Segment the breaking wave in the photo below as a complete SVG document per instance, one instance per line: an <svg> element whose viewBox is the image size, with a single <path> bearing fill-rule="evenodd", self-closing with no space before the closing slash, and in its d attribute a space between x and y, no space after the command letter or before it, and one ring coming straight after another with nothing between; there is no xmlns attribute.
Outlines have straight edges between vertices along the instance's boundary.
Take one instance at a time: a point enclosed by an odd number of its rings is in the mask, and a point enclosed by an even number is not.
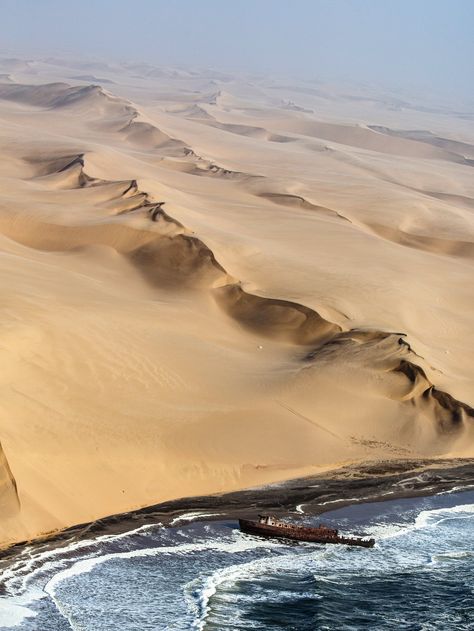
<svg viewBox="0 0 474 631"><path fill-rule="evenodd" d="M142 526L122 534L100 536L50 548L43 544L24 548L2 573L3 593L0 610L0 628L22 631L105 631L113 628L126 631L163 630L226 631L258 629L339 630L369 629L408 630L436 629L440 619L444 628L462 631L474 628L473 588L474 580L474 491L419 498L356 505L326 513L326 522L340 525L341 530L369 534L378 540L373 549L286 543L261 539L239 533L235 521L191 521L212 516L208 514L186 514L175 520L172 529L159 524Z"/></svg>

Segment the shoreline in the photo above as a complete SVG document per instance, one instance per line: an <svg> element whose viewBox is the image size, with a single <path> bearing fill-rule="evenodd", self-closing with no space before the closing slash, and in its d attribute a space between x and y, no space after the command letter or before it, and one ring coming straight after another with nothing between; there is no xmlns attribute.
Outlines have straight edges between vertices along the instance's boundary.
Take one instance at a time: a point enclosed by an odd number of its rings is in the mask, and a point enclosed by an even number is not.
<svg viewBox="0 0 474 631"><path fill-rule="evenodd" d="M6 562L27 546L38 544L55 547L96 536L120 534L144 525L159 523L166 527L172 527L182 521L212 521L235 520L241 517L255 517L258 512L270 512L278 516L291 516L295 518L318 515L354 504L433 495L457 489L461 491L474 487L474 458L463 459L457 458L441 460L414 459L391 461L376 461L357 465L353 464L328 472L229 493L176 499L124 513L116 514L91 522L78 525L27 541L19 542L0 551L0 562Z"/></svg>

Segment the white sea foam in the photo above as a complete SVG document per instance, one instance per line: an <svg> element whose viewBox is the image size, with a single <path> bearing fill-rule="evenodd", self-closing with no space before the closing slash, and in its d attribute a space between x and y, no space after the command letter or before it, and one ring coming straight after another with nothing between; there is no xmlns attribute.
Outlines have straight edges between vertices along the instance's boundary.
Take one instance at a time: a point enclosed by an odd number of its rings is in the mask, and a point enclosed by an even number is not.
<svg viewBox="0 0 474 631"><path fill-rule="evenodd" d="M55 591L61 582L80 574L89 572L98 565L113 559L145 556L170 553L183 554L211 549L222 550L231 553L238 552L263 545L270 546L269 542L263 542L238 534L237 539L228 543L211 541L200 543L189 543L173 546L149 548L97 556L90 556L99 552L101 544L108 543L155 528L161 524L148 524L124 533L100 536L92 540L87 539L64 546L40 552L34 554L34 547L28 547L24 549L19 559L3 572L4 584L10 595L8 599L2 599L2 611L8 613L8 626L13 626L16 619L18 625L26 617L36 614L26 606L49 595L60 611L64 614L55 595ZM75 562L70 556L90 547L94 548L86 558ZM43 576L47 578L51 573L55 573L43 589L38 587Z"/></svg>
<svg viewBox="0 0 474 631"><path fill-rule="evenodd" d="M156 527L156 524L149 524L118 535L105 535L92 539L74 542L60 548L36 552L34 547L26 548L15 563L5 571L12 598L3 599L9 628L19 624L28 616L36 615L27 607L36 599L49 596L72 625L61 601L61 585L80 575L89 573L100 564L116 560L168 554L186 555L216 551L232 554L259 548L275 549L276 554L221 568L208 577L193 584L192 598L187 597L188 608L195 621L193 629L202 630L209 613L209 603L218 589L223 597L236 581L281 572L304 567L319 580L333 581L331 569L335 571L334 581L341 581L339 572L387 572L397 566L401 568L409 566L418 572L427 566L427 549L416 540L391 545L391 540L398 537L408 537L420 530L425 541L432 541L432 531L442 524L454 519L472 519L474 515L474 503L422 511L409 523L375 525L367 529L377 540L378 553L370 556L365 552L337 546L331 547L298 546L298 555L282 542L260 539L235 531L219 540L213 537L212 530L202 533L201 539L184 541L174 544L131 550L125 544L120 552L101 554L101 544L136 535ZM432 564L455 562L463 557L446 550L429 557ZM212 515L200 513L185 513L183 522ZM71 554L83 557L73 560Z"/></svg>
<svg viewBox="0 0 474 631"><path fill-rule="evenodd" d="M307 553L299 554L296 559L293 551L289 553L276 556L265 557L225 567L216 571L204 580L200 591L196 598L196 602L191 608L196 614L192 627L195 631L204 631L210 612L210 600L224 584L228 590L239 581L247 580L273 573L287 573L295 569L295 562L299 564L319 560L327 556L327 550L322 548L315 548L310 546ZM315 593L307 594L303 592L298 595L302 598L307 597L316 598ZM283 596L280 591L279 597Z"/></svg>
<svg viewBox="0 0 474 631"><path fill-rule="evenodd" d="M348 498L329 500L324 502L320 502L318 503L320 506L338 503L345 502L343 503L349 502L347 503L353 502L357 503L357 502L369 500L371 498L367 497L357 497L353 498Z"/></svg>
<svg viewBox="0 0 474 631"><path fill-rule="evenodd" d="M43 589L51 598L62 615L68 620L69 624L73 627L73 622L69 617L58 597L57 590L61 584L77 576L91 572L96 567L104 563L121 559L128 559L166 554L188 554L206 551L218 551L233 554L247 551L256 548L273 548L282 547L280 543L253 538L235 531L232 541L224 542L213 540L142 549L126 552L106 554L101 556L81 560L54 575Z"/></svg>
<svg viewBox="0 0 474 631"><path fill-rule="evenodd" d="M53 576L44 588L47 593L53 596L59 584L78 575L91 572L96 566L110 561L168 554L187 554L209 550L221 551L233 554L261 547L282 547L280 543L257 539L243 535L235 530L235 535L230 542L212 540L141 549L125 552L111 553L78 561L71 566Z"/></svg>
<svg viewBox="0 0 474 631"><path fill-rule="evenodd" d="M242 580L248 573L250 568L255 569L261 564L261 560L260 560L230 566L220 569L215 572L204 581L202 588L198 596L197 610L198 614L192 624L192 629L199 631L204 631L206 625L206 621L210 613L210 608L209 606L211 598L215 595L219 587L224 583L231 583L235 584L238 580Z"/></svg>
<svg viewBox="0 0 474 631"><path fill-rule="evenodd" d="M37 552L34 545L26 546L20 554L18 559L2 572L2 583L10 597L1 599L0 618L0 626L11 628L21 625L26 618L38 615L31 608L32 604L50 595L38 585L42 576L46 577L54 572L58 575L72 562L70 558L71 554L78 553L87 548L100 549L101 544L119 540L161 526L161 523L143 525L132 530L121 533L101 535L93 539L86 539L70 543L66 545Z"/></svg>
<svg viewBox="0 0 474 631"><path fill-rule="evenodd" d="M474 504L467 504L448 507L421 511L416 517L413 523L407 525L399 523L378 524L368 528L368 532L375 538L379 540L390 539L397 537L406 536L416 530L430 528L434 527L443 522L452 519L468 519L474 517Z"/></svg>
<svg viewBox="0 0 474 631"><path fill-rule="evenodd" d="M460 560L469 559L474 557L474 552L467 550L458 550L432 555L430 562L431 565L436 565L444 563L455 562L459 562Z"/></svg>
<svg viewBox="0 0 474 631"><path fill-rule="evenodd" d="M198 518L208 517L212 517L221 515L221 513L209 513L200 511L198 512L192 512L186 513L175 518L170 521L170 526L173 526L181 522L186 522L194 520Z"/></svg>
<svg viewBox="0 0 474 631"><path fill-rule="evenodd" d="M470 484L466 484L468 485L457 486L453 487L453 488L446 491L441 492L439 495L445 495L462 492L466 492L474 489L474 485Z"/></svg>
<svg viewBox="0 0 474 631"><path fill-rule="evenodd" d="M159 523L142 525L132 530L121 533L101 535L93 539L86 539L78 541L56 548L51 548L41 552L35 552L34 546L29 546L24 549L17 561L2 573L2 581L7 591L14 595L20 594L26 591L29 585L37 579L39 574L47 574L56 568L60 569L71 560L64 558L87 548L99 548L102 544L120 540L163 525Z"/></svg>
<svg viewBox="0 0 474 631"><path fill-rule="evenodd" d="M21 604L21 599L15 600L11 599L7 604L3 604L0 608L0 627L13 628L20 625L26 618L30 618L36 616L35 612Z"/></svg>
<svg viewBox="0 0 474 631"><path fill-rule="evenodd" d="M474 504L465 504L463 505L457 505L453 507L428 510L420 512L415 521L415 528L421 528L432 527L436 526L440 523L452 519L468 519L474 517Z"/></svg>
<svg viewBox="0 0 474 631"><path fill-rule="evenodd" d="M394 490L392 490L381 493L376 494L378 495L368 496L361 496L350 498L345 498L330 500L323 502L318 503L320 506L332 504L336 504L344 502L344 504L349 503L356 504L360 503L364 503L373 501L378 498L394 494Z"/></svg>

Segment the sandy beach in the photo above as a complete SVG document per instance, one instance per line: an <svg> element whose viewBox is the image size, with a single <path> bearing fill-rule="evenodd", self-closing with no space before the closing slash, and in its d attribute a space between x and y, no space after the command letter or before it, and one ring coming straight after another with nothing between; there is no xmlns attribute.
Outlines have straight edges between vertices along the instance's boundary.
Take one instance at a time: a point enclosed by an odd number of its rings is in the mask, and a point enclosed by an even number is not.
<svg viewBox="0 0 474 631"><path fill-rule="evenodd" d="M187 511L220 505L208 496L302 478L282 494L280 486L257 497L260 505L274 509L364 495L375 483L375 495L393 491L398 464L415 475L431 471L415 490L457 482L457 473L446 482L440 471L459 467L459 479L471 476L474 453L473 267L474 253L474 136L471 111L447 102L427 105L422 94L399 98L380 89L230 75L211 71L199 73L142 65L0 57L0 272L1 286L0 545L4 547L82 524L184 498ZM305 489L308 478L329 485L326 498ZM242 512L257 507L238 494Z"/></svg>

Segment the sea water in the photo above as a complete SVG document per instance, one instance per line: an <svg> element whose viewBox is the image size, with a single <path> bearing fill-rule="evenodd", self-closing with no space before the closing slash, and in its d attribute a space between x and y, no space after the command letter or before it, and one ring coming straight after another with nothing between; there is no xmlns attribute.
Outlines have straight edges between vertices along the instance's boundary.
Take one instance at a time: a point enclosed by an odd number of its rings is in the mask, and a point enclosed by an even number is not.
<svg viewBox="0 0 474 631"><path fill-rule="evenodd" d="M302 544L262 539L240 533L236 521L191 521L195 514L180 517L171 529L149 524L119 535L107 535L84 540L53 549L37 545L22 550L3 571L0 604L0 628L21 631L79 631L244 630L353 631L361 629L423 631L474 630L474 491L464 491L425 498L407 499L355 505L325 514L324 522L348 532L373 536L378 543L371 549L333 545ZM317 523L320 519L307 517L308 523Z"/></svg>

